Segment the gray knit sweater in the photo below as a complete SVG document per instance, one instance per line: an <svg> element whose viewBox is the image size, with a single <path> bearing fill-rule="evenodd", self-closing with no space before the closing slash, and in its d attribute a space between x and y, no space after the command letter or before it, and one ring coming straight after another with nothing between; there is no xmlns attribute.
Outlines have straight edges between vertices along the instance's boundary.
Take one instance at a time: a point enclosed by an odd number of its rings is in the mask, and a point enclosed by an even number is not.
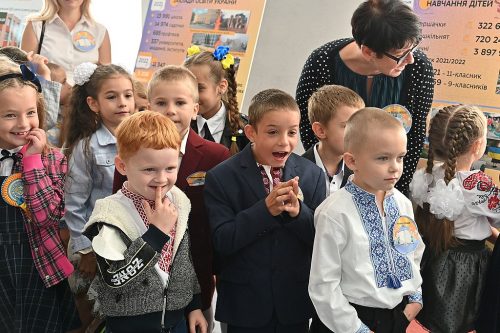
<svg viewBox="0 0 500 333"><path fill-rule="evenodd" d="M98 311L107 316L135 316L153 312L162 312L164 303L164 296L166 296L166 311L185 309L192 300L194 295L201 292L193 266L190 254L189 236L187 230L187 222L191 206L189 200L183 192L174 186L170 192L179 213L174 244L174 255L167 287L165 292L162 279L155 265L159 261L160 254L141 237L144 233L143 223L132 201L119 192L111 196L97 201L93 212L85 228L85 234L92 239L105 228L109 231L106 245L109 249L93 248L96 254L99 272L91 285L89 292L89 298L96 298ZM110 259L113 255L120 248L125 249L121 258Z"/></svg>

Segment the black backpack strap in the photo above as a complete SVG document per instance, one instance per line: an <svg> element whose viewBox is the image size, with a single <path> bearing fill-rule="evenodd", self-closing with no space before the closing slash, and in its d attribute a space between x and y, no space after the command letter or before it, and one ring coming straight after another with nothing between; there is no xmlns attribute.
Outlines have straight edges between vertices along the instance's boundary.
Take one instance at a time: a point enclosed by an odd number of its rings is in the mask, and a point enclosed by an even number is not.
<svg viewBox="0 0 500 333"><path fill-rule="evenodd" d="M46 21L42 21L42 27L40 36L40 40L39 41L37 54L40 54L44 37Z"/></svg>

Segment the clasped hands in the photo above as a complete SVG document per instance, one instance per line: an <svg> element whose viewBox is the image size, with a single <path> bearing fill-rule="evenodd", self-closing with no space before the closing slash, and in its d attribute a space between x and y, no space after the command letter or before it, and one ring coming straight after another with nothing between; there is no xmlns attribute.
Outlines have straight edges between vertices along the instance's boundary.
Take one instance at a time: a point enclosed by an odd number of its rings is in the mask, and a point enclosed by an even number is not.
<svg viewBox="0 0 500 333"><path fill-rule="evenodd" d="M300 210L300 203L298 198L299 190L299 177L297 176L285 182L281 182L275 185L265 200L266 205L271 215L276 216L283 212L287 212L291 217L295 217L299 214Z"/></svg>

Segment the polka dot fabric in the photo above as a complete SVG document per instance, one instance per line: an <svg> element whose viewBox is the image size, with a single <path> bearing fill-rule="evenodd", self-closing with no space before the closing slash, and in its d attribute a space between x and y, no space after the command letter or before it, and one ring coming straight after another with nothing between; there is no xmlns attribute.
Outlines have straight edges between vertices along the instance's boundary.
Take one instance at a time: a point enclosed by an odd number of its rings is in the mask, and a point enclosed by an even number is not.
<svg viewBox="0 0 500 333"><path fill-rule="evenodd" d="M407 66L401 75L404 80L398 100L392 102L403 105L408 109L413 118L412 128L408 134L407 154L404 161L404 169L403 174L396 186L400 191L406 195L422 149L426 130L426 118L431 106L434 92L432 65L424 53L418 50L414 53L415 62ZM304 65L298 84L296 92L296 100L301 111L300 130L301 140L306 151L318 141L312 131L308 116L307 104L310 97L317 89L326 84L340 84L335 74L337 70L334 59L338 57L339 51L354 40L346 38L330 42L313 51ZM358 92L355 86L344 85ZM365 99L366 106L375 106L369 104ZM387 90L386 94L393 93ZM352 72L353 76L358 75Z"/></svg>
<svg viewBox="0 0 500 333"><path fill-rule="evenodd" d="M460 241L464 244L456 248L448 250L438 255L432 254L430 248L426 248L422 273L423 284L422 286L424 307L417 317L421 324L432 332L466 333L476 329L475 323L478 317L481 293L484 287L489 255L483 241Z"/></svg>

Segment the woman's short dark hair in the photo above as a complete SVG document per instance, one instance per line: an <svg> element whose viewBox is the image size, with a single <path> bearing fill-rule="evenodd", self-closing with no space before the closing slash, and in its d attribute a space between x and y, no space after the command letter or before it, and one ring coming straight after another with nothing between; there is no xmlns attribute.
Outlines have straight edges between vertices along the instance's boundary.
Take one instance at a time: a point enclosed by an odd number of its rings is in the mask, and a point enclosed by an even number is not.
<svg viewBox="0 0 500 333"><path fill-rule="evenodd" d="M419 18L408 5L399 0L369 0L362 3L355 11L351 20L352 34L356 42L359 46L364 45L368 47L378 54L396 49L401 49L409 46L408 43L417 43L421 38L421 28Z"/></svg>

